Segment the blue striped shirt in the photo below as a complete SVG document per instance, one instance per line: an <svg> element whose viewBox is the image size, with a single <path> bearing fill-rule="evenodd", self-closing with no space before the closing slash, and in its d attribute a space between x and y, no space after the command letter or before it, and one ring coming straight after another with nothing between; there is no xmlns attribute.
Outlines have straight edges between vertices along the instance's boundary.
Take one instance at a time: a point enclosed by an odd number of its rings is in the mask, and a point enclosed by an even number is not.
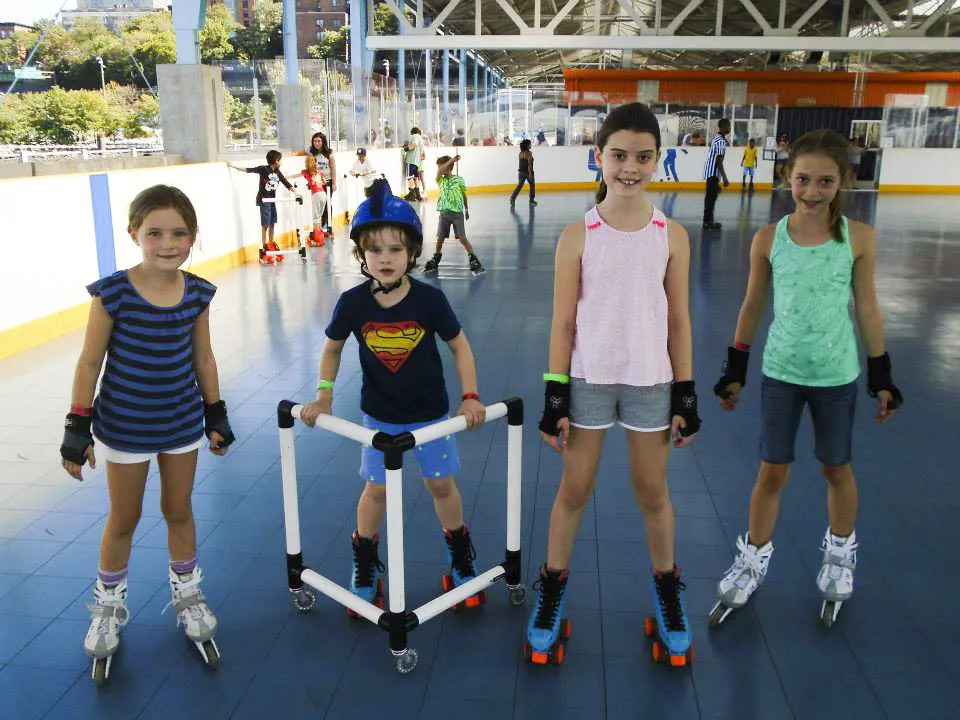
<svg viewBox="0 0 960 720"><path fill-rule="evenodd" d="M203 404L193 364L193 330L197 318L209 305L216 291L214 284L184 271L184 294L177 306L157 307L146 301L132 285L126 271L119 271L86 287L92 296L99 297L113 324L98 395L94 402L93 432L100 441L117 450L142 453L162 452L186 446L203 437Z"/></svg>
<svg viewBox="0 0 960 720"><path fill-rule="evenodd" d="M724 156L727 143L723 135L717 134L711 143L704 167L704 180L714 177L719 177L718 168L718 160Z"/></svg>

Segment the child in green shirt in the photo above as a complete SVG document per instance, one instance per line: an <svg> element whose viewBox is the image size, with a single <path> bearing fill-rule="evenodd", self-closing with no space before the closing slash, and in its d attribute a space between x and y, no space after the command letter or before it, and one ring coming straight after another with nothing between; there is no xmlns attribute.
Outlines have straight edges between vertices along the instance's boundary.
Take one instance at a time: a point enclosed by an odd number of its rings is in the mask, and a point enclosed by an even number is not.
<svg viewBox="0 0 960 720"><path fill-rule="evenodd" d="M437 209L440 213L435 253L424 265L424 273L436 273L442 256L441 252L443 243L447 238L452 227L456 238L468 253L470 271L475 274L483 273L484 269L466 236L465 229L465 221L469 216L465 182L461 176L453 174L454 165L459 160L459 156L453 157L446 155L437 158L438 175L436 179L439 190Z"/></svg>

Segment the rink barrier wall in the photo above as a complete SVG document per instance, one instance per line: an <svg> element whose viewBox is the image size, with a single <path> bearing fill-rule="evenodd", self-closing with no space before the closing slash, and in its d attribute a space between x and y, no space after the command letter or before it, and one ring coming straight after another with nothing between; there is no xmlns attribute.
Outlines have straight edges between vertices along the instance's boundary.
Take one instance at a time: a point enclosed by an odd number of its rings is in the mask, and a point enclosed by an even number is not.
<svg viewBox="0 0 960 720"><path fill-rule="evenodd" d="M109 268L128 268L138 263L141 255L127 232L128 204L141 189L160 183L178 186L192 199L197 211L201 234L185 269L209 277L257 260L260 241L259 213L254 203L258 176L231 170L221 162L0 180L0 190L10 211L4 214L7 237L42 248L41 262L27 266L20 262L0 264L0 358L8 357L85 326L90 302L85 287ZM960 150L923 150L885 149L880 172L880 192L960 194ZM516 184L518 152L516 147L427 148L424 164L428 193L436 197L435 167L438 156L460 153L459 173L466 182L469 194L508 194ZM537 192L596 189L596 171L590 168L588 147L533 147ZM706 153L705 147L677 148L676 169L679 182L663 182L663 152L651 190L703 191L702 168ZM338 191L333 197L333 223L342 227L363 197L362 182L346 176L357 157L351 152L336 153ZM400 149L369 149L370 164L387 178L396 194L404 194L406 185ZM279 204L276 238L281 246L290 247L295 241L293 204ZM307 194L301 175L305 157L286 152L280 169ZM728 148L726 166L732 189L740 187L742 148ZM759 192L771 187L773 161L760 160L754 184ZM266 161L261 155L228 158L235 163L250 167ZM523 204L526 186L517 202ZM310 222L307 213L298 218Z"/></svg>

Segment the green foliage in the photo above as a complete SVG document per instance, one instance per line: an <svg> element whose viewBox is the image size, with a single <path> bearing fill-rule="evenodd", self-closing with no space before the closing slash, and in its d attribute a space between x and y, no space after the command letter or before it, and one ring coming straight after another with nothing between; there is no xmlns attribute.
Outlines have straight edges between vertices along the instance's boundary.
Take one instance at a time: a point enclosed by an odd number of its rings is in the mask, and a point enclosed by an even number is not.
<svg viewBox="0 0 960 720"><path fill-rule="evenodd" d="M258 0L253 9L249 25L237 30L234 42L238 58L242 60L263 59L270 59L283 55L282 26L283 9L281 0Z"/></svg>
<svg viewBox="0 0 960 720"><path fill-rule="evenodd" d="M224 4L217 4L209 7L206 13L205 23L199 34L201 61L206 64L215 64L234 57L235 50L231 37L241 26L237 23L230 11Z"/></svg>
<svg viewBox="0 0 960 720"><path fill-rule="evenodd" d="M346 62L346 50L350 31L349 26L343 26L339 30L323 32L321 42L307 47L307 54L310 58L317 59L323 59L330 58L340 60Z"/></svg>

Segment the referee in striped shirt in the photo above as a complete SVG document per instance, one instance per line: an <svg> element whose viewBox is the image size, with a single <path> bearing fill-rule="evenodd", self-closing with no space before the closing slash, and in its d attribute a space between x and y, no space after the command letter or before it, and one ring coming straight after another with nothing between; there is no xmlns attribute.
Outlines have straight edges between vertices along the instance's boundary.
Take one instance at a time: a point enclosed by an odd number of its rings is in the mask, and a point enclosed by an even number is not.
<svg viewBox="0 0 960 720"><path fill-rule="evenodd" d="M720 182L722 178L723 186L728 188L729 184L723 165L723 161L727 144L726 136L730 133L731 128L729 119L723 117L718 123L718 131L711 143L704 167L704 178L706 182L702 228L706 230L721 230L721 224L715 221L714 212L716 201L720 191Z"/></svg>

